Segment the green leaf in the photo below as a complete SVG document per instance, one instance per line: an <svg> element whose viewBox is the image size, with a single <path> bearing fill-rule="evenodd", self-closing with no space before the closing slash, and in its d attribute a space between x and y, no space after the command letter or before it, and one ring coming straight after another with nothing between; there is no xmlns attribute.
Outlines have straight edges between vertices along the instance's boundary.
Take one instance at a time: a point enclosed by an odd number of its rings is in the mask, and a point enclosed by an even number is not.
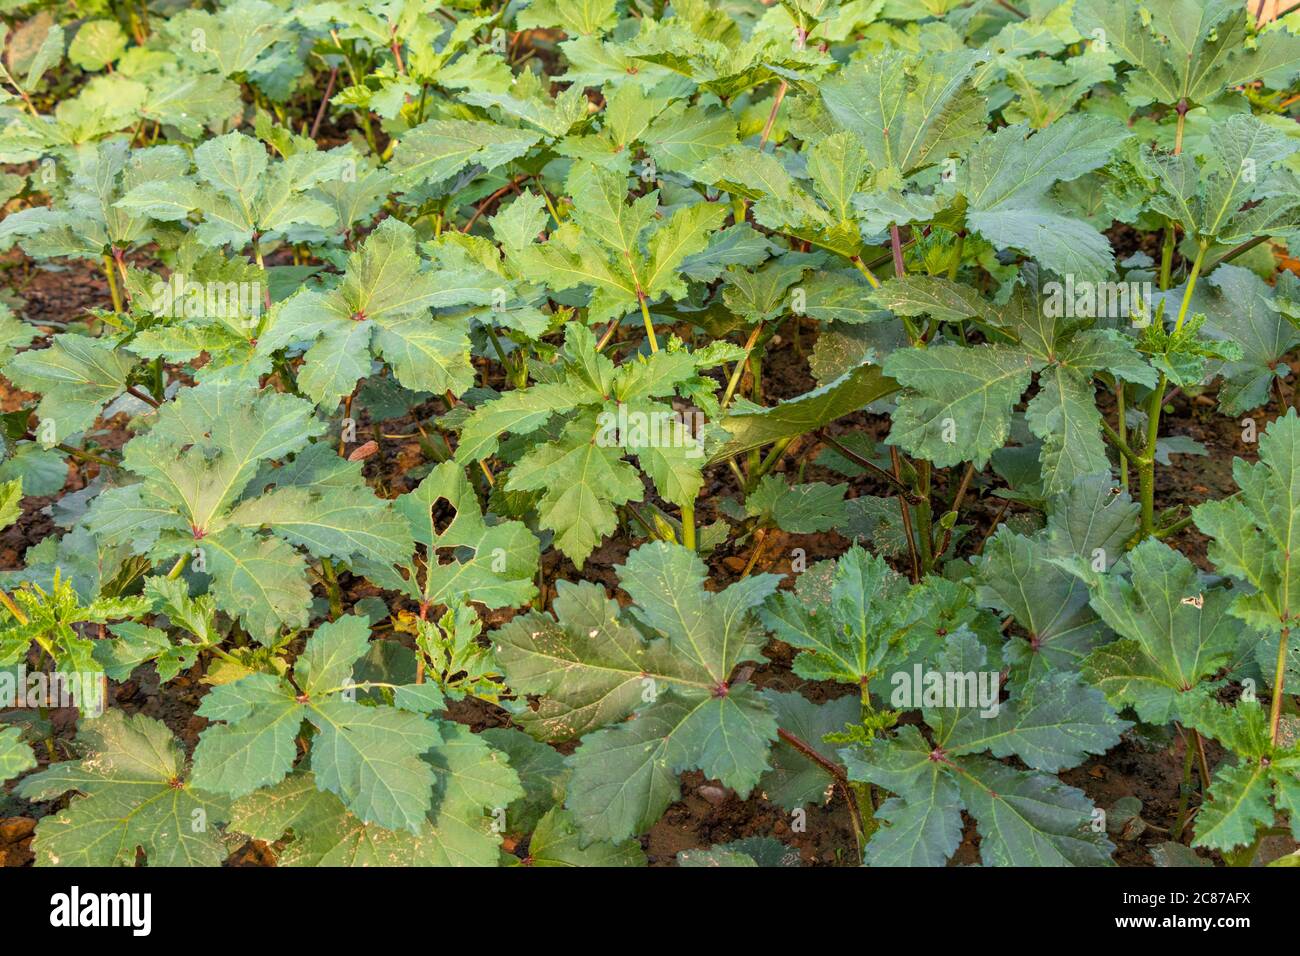
<svg viewBox="0 0 1300 956"><path fill-rule="evenodd" d="M1214 290L1206 307L1207 321L1204 329L1208 335L1224 337L1241 348L1241 358L1224 364L1222 371L1224 381L1219 391L1219 406L1226 415L1239 416L1268 402L1280 370L1284 374L1283 357L1300 343L1300 332L1286 314L1281 313L1271 290L1258 276L1246 269L1228 264L1215 269L1206 281Z"/></svg>
<svg viewBox="0 0 1300 956"><path fill-rule="evenodd" d="M428 183L438 183L458 173L472 163L489 170L525 155L542 137L539 132L507 128L493 123L466 120L448 119L429 121L413 128L399 138L389 168L409 188Z"/></svg>
<svg viewBox="0 0 1300 956"><path fill-rule="evenodd" d="M692 849L680 851L677 855L677 864L682 867L772 867L795 866L799 865L799 855L796 850L771 837L749 837L703 849Z"/></svg>
<svg viewBox="0 0 1300 956"><path fill-rule="evenodd" d="M69 58L73 63L87 71L96 71L117 60L126 49L127 40L117 21L104 19L87 21L81 25L69 46L68 52Z"/></svg>
<svg viewBox="0 0 1300 956"><path fill-rule="evenodd" d="M299 382L305 392L323 406L332 407L355 389L358 380L369 373L371 353L388 361L400 383L413 390L463 393L472 382L466 320L452 316L429 317L429 307L490 303L491 290L457 285L454 274L449 280L422 268L412 228L395 219L386 219L349 258L347 271L338 286L328 293L305 289L283 303L273 315L271 328L258 340L259 353L268 354L296 342L310 342Z"/></svg>
<svg viewBox="0 0 1300 956"><path fill-rule="evenodd" d="M834 120L857 137L874 167L891 168L905 174L935 162L974 143L986 131L986 104L973 88L970 74L984 55L974 50L960 50L920 56L897 50L864 59L839 72L819 87L823 102Z"/></svg>
<svg viewBox="0 0 1300 956"><path fill-rule="evenodd" d="M398 562L406 571L405 588L415 599L431 604L451 604L454 600L473 601L493 608L526 604L537 594L534 581L539 559L539 546L536 536L520 521L495 521L489 526L460 464L445 461L434 469L413 491L396 499L394 509L405 519L416 543L425 547L428 560L414 563L408 554ZM454 516L449 523L442 517L444 508L454 509ZM425 568L422 585L418 569L421 563Z"/></svg>
<svg viewBox="0 0 1300 956"><path fill-rule="evenodd" d="M6 528L15 523L22 515L23 482L21 478L0 483L0 529Z"/></svg>
<svg viewBox="0 0 1300 956"><path fill-rule="evenodd" d="M979 346L971 348L943 344L923 349L905 349L890 354L883 367L884 373L912 391L900 399L892 424L888 441L912 455L928 460L938 467L947 467L969 460L982 467L994 451L1002 447L1009 437L1011 410L1030 383L1031 374L1043 366L1016 350L1001 346Z"/></svg>
<svg viewBox="0 0 1300 956"><path fill-rule="evenodd" d="M663 642L647 643L635 630L619 621L618 606L593 583L559 581L553 606L556 617L531 610L518 616L490 635L509 684L519 693L539 696L538 708L518 714L520 725L541 740L573 740L595 729L620 721L657 692L658 681L691 681L704 686L708 676L669 656Z"/></svg>
<svg viewBox="0 0 1300 956"><path fill-rule="evenodd" d="M838 732L860 719L861 702L853 694L816 705L800 694L766 690L762 693L775 713L778 726L810 746L832 764L836 759L835 747L822 741L825 735ZM759 785L767 800L790 811L808 804L824 804L835 781L829 772L782 738L772 747L771 768L762 778Z"/></svg>
<svg viewBox="0 0 1300 956"><path fill-rule="evenodd" d="M1045 129L1032 134L1025 125L1009 126L981 140L970 153L960 187L968 202L967 220L972 229L996 246L1020 249L1034 257L1047 270L1089 280L1101 280L1113 273L1113 255L1108 241L1089 224L1066 215L1047 192L1056 182L1073 180L1104 164L1116 147L1131 135L1123 126L1083 115L1064 118Z"/></svg>
<svg viewBox="0 0 1300 956"><path fill-rule="evenodd" d="M1239 628L1226 615L1233 596L1220 588L1204 593L1191 561L1150 537L1128 554L1131 582L1112 575L1098 576L1091 603L1104 622L1123 639L1095 650L1084 663L1085 678L1102 689L1113 705L1132 705L1143 721L1161 725L1186 713L1185 694L1193 701L1202 682L1228 663L1240 639Z"/></svg>
<svg viewBox="0 0 1300 956"><path fill-rule="evenodd" d="M31 747L22 741L22 729L17 727L8 727L0 730L0 782L6 782L36 767L37 762Z"/></svg>
<svg viewBox="0 0 1300 956"><path fill-rule="evenodd" d="M1105 625L1089 605L1089 590L1084 578L1070 569L1075 566L1112 568L1136 528L1138 507L1122 489L1117 492L1109 473L1077 479L1069 491L1052 497L1047 528L1032 535L1020 535L1004 525L988 542L975 572L979 602L1015 619L1026 639L1013 641L1006 654L1016 674L1071 667L1087 655L1107 634Z"/></svg>
<svg viewBox="0 0 1300 956"><path fill-rule="evenodd" d="M703 589L706 568L697 555L679 546L656 541L634 551L618 571L624 590L632 598L635 627L620 622L616 606L592 583L561 584L555 604L557 618L531 611L491 634L510 684L519 692L539 697L537 712L521 715L523 726L539 738L557 740L583 736L570 762L573 768L566 805L573 813L584 840L619 841L648 829L680 792L678 774L696 768L747 795L767 768L767 748L776 735L775 717L751 685L730 683L732 672L744 661L759 660L760 635L748 613L771 593L777 581L770 575L755 576L714 594Z"/></svg>
<svg viewBox="0 0 1300 956"><path fill-rule="evenodd" d="M939 277L910 275L888 279L871 298L882 307L896 314L913 317L927 314L938 321L953 322L974 319L991 324L1000 324L995 309L979 295L978 291L960 283Z"/></svg>
<svg viewBox="0 0 1300 956"><path fill-rule="evenodd" d="M980 757L965 765L970 775L958 777L958 787L969 812L975 817L981 838L981 858L990 866L1111 866L1112 843L1092 829L1093 804L1082 792L1044 774L1021 771Z"/></svg>
<svg viewBox="0 0 1300 956"><path fill-rule="evenodd" d="M1258 829L1271 825L1274 819L1274 811L1270 803L1272 785L1270 769L1255 762L1244 762L1221 767L1215 772L1209 795L1197 817L1195 828L1195 844L1209 849L1228 850L1253 842Z"/></svg>
<svg viewBox="0 0 1300 956"><path fill-rule="evenodd" d="M872 836L866 845L865 860L871 866L942 866L960 845L962 828L961 813L962 805L957 784L938 762L930 759L932 750L915 726L905 726L891 739L874 743L868 751L852 750L842 752L849 778L856 781L871 781L899 795L883 801L877 812L883 824Z"/></svg>
<svg viewBox="0 0 1300 956"><path fill-rule="evenodd" d="M808 680L832 680L858 686L876 676L893 646L904 640L913 622L914 611L907 582L882 559L855 545L835 563L829 587L816 587L815 583L822 572L803 579L798 590L777 592L760 611L761 622L780 639L802 652L795 658L794 671Z"/></svg>
<svg viewBox="0 0 1300 956"><path fill-rule="evenodd" d="M135 361L106 342L72 334L61 334L52 338L48 348L25 351L13 357L4 367L4 375L20 388L40 393L43 397L35 410L41 421L51 423L54 433L47 445L63 441L89 429L105 405L123 393Z"/></svg>
<svg viewBox="0 0 1300 956"><path fill-rule="evenodd" d="M1300 223L1300 199L1295 195L1295 176L1281 163L1300 147L1277 128L1249 114L1235 114L1209 131L1205 158L1201 160L1189 152L1179 155L1143 154L1142 163L1155 179L1156 193L1151 202L1152 208L1180 224L1200 241L1235 244L1257 236L1285 231ZM1246 210L1241 207L1250 201L1254 204Z"/></svg>
<svg viewBox="0 0 1300 956"><path fill-rule="evenodd" d="M1246 46L1247 18L1242 7L1231 0L1168 0L1143 6L1133 0L1081 0L1074 10L1074 24L1084 36L1103 39L1136 69L1129 74L1124 95L1134 107L1150 103L1202 105L1217 101L1224 92L1264 76L1273 88L1284 88L1300 67L1300 47L1292 35L1280 30L1259 36L1254 50Z"/></svg>
<svg viewBox="0 0 1300 956"><path fill-rule="evenodd" d="M1290 627L1294 616L1292 594L1300 593L1300 568L1292 560L1300 512L1300 479L1295 471L1300 458L1300 418L1291 410L1273 423L1259 439L1259 461L1252 464L1234 458L1234 478L1241 491L1237 498L1208 502L1195 507L1193 514L1197 527L1212 538L1208 553L1211 560L1224 573L1245 583L1249 587L1232 602L1231 613L1250 627L1269 635Z"/></svg>
<svg viewBox="0 0 1300 956"><path fill-rule="evenodd" d="M553 27L561 29L572 36L600 33L613 26L617 20L615 0L531 0L527 7L518 13L516 23L520 29L539 27Z"/></svg>
<svg viewBox="0 0 1300 956"><path fill-rule="evenodd" d="M556 806L540 820L533 832L528 845L528 853L521 865L533 867L637 867L646 865L646 859L638 841L631 839L618 843L594 842L584 847L570 811Z"/></svg>
<svg viewBox="0 0 1300 956"><path fill-rule="evenodd" d="M671 803L680 798L679 774L695 768L747 797L768 767L766 750L777 735L776 720L750 685L744 685L719 698L697 694L684 697L667 690L653 704L636 714L635 718L586 736L571 759L574 768L566 803L586 839L617 842L649 829Z"/></svg>
<svg viewBox="0 0 1300 956"><path fill-rule="evenodd" d="M352 664L366 651L369 628L364 618L349 617L319 627L294 667L299 690L282 677L259 673L214 688L200 705L199 714L222 723L205 731L195 752L195 777L205 787L237 798L284 779L297 757L296 739L304 719L314 726L318 735L312 741L312 768L318 788L336 794L350 811L367 822L418 833L431 804L435 773L420 757L443 741L437 725L420 715L388 707L367 707L350 700Z"/></svg>
<svg viewBox="0 0 1300 956"><path fill-rule="evenodd" d="M878 366L861 365L820 388L761 410L745 409L730 413L719 423L731 434L731 439L711 455L710 461L719 461L768 444L812 431L896 391L899 384L884 376Z"/></svg>
<svg viewBox="0 0 1300 956"><path fill-rule="evenodd" d="M87 754L84 758L55 765L20 782L17 793L32 801L51 800L71 790L81 793L66 808L41 819L33 847L41 866L133 866L142 850L150 866L217 866L227 855L217 827L227 819L229 809L225 800L207 793L186 779L184 753L163 723L140 714L129 716L111 709L100 718L82 723L78 737Z"/></svg>

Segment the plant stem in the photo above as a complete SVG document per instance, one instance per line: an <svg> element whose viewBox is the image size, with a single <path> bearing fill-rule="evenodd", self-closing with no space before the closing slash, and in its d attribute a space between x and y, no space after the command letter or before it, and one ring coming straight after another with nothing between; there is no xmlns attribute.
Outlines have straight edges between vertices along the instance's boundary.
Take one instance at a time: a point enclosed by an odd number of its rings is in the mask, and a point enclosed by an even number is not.
<svg viewBox="0 0 1300 956"><path fill-rule="evenodd" d="M1192 296L1208 245L1208 240L1202 240L1198 248L1198 252L1193 262L1192 268L1188 276L1186 287L1176 322L1174 334L1178 333L1183 326Z"/></svg>
<svg viewBox="0 0 1300 956"><path fill-rule="evenodd" d="M750 556L741 574L741 580L747 577L756 565L767 539L767 528L759 528L754 535L754 546Z"/></svg>
<svg viewBox="0 0 1300 956"><path fill-rule="evenodd" d="M1148 399L1146 411L1148 416L1146 440L1138 463L1139 491L1141 506L1141 523L1138 540L1146 538L1154 532L1154 475L1159 426L1167 383L1167 376L1162 372L1157 386ZM1178 334L1184 324L1208 244L1207 240L1202 240L1188 276L1173 334Z"/></svg>
<svg viewBox="0 0 1300 956"><path fill-rule="evenodd" d="M901 237L900 232L896 223L891 223L889 228L892 257L896 277L903 277L906 273L902 249Z"/></svg>
<svg viewBox="0 0 1300 956"><path fill-rule="evenodd" d="M783 78L775 95L774 101L761 135L759 147L760 153L764 150L770 137L779 110L788 89L788 82Z"/></svg>
<svg viewBox="0 0 1300 956"><path fill-rule="evenodd" d="M1197 730L1192 730L1192 739L1195 747L1198 769L1202 783L1202 798L1207 800L1211 782L1211 777L1205 750L1203 739Z"/></svg>
<svg viewBox="0 0 1300 956"><path fill-rule="evenodd" d="M134 386L129 386L124 390L129 394L143 402L155 408L161 407L161 403L156 399Z"/></svg>
<svg viewBox="0 0 1300 956"><path fill-rule="evenodd" d="M103 271L108 283L112 303L115 313L120 313L123 311L121 298L115 274L115 267L111 258L107 254L103 258Z"/></svg>
<svg viewBox="0 0 1300 956"><path fill-rule="evenodd" d="M1127 435L1125 400L1126 396L1126 384L1121 380L1116 381L1117 422L1116 433L1117 437L1121 437L1124 447L1119 456L1120 473L1121 485L1126 492L1129 488L1129 461L1130 455L1126 452L1127 442L1121 436Z"/></svg>
<svg viewBox="0 0 1300 956"><path fill-rule="evenodd" d="M1181 835L1186 826L1191 790L1191 773L1194 756L1193 747L1184 732L1183 737L1185 751L1183 763L1178 807L1171 837L1175 842L1181 842Z"/></svg>
<svg viewBox="0 0 1300 956"><path fill-rule="evenodd" d="M951 281L955 281L957 276L962 259L964 248L965 230L958 232L953 257L948 267L947 278Z"/></svg>
<svg viewBox="0 0 1300 956"><path fill-rule="evenodd" d="M332 562L328 557L323 557L321 561L322 570L326 581L331 620L337 620L343 613L341 592L338 581L336 572Z"/></svg>
<svg viewBox="0 0 1300 956"><path fill-rule="evenodd" d="M765 475L766 475L779 460L796 436L779 439L749 478L750 489Z"/></svg>
<svg viewBox="0 0 1300 956"><path fill-rule="evenodd" d="M824 757L806 742L783 728L778 728L778 735L799 753L819 766L834 778L844 795L849 809L855 839L860 857L863 849L862 844L863 822L855 794L845 771L840 765Z"/></svg>
<svg viewBox="0 0 1300 956"><path fill-rule="evenodd" d="M843 456L853 463L868 470L895 488L902 495L911 496L911 491L904 483L889 472L883 469L838 441L834 437L822 432L819 437Z"/></svg>
<svg viewBox="0 0 1300 956"><path fill-rule="evenodd" d="M1290 627L1284 627L1281 632L1279 648L1272 691L1272 698L1270 712L1270 739L1273 745L1277 745L1280 726L1281 709L1284 693L1286 663L1289 639Z"/></svg>
<svg viewBox="0 0 1300 956"><path fill-rule="evenodd" d="M182 554L176 561L165 577L168 580L175 580L179 578L190 556L188 552Z"/></svg>
<svg viewBox="0 0 1300 956"><path fill-rule="evenodd" d="M254 231L251 237L251 244L257 266L266 277L266 269L260 245L260 237L258 232ZM267 311L271 310L272 304L270 289L269 276L265 284L264 295L264 306Z"/></svg>
<svg viewBox="0 0 1300 956"><path fill-rule="evenodd" d="M946 528L942 542L937 552L937 557L941 558L947 551L950 545L957 516L974 474L975 467L974 462L970 462L967 466L955 497L948 513L953 516L951 524Z"/></svg>
<svg viewBox="0 0 1300 956"><path fill-rule="evenodd" d="M27 615L19 608L4 589L0 587L0 601L21 625L27 625L29 622Z"/></svg>
<svg viewBox="0 0 1300 956"><path fill-rule="evenodd" d="M1239 244L1218 257L1204 270L1207 272L1211 271L1220 264L1231 260L1263 243L1267 242L1271 238L1267 235L1261 235Z"/></svg>
<svg viewBox="0 0 1300 956"><path fill-rule="evenodd" d="M914 584L920 580L920 565L913 530L909 505L905 496L899 494L898 498L900 505L902 521L908 545L911 564L911 579ZM891 446L890 451L893 474L897 484L901 485L901 465L899 453L896 447Z"/></svg>
<svg viewBox="0 0 1300 956"><path fill-rule="evenodd" d="M862 260L859 256L853 256L850 260L859 271L867 280L870 286L874 289L879 289L882 285L866 264Z"/></svg>
<svg viewBox="0 0 1300 956"><path fill-rule="evenodd" d="M313 122L310 132L310 137L314 140L317 136L324 117L337 79L338 67L336 66L331 69L328 79L326 89Z"/></svg>
<svg viewBox="0 0 1300 956"><path fill-rule="evenodd" d="M726 408L730 404L749 357L762 330L763 323L759 322L751 332L745 344L745 357L738 361L733 372L730 377L720 404L721 408Z"/></svg>
<svg viewBox="0 0 1300 956"><path fill-rule="evenodd" d="M1154 532L1154 479L1156 446L1158 438L1159 422L1167 379L1162 371L1157 386L1152 392L1147 404L1146 412L1148 417L1146 439L1141 456L1138 461L1139 494L1141 509L1140 526L1138 540L1144 539Z"/></svg>
<svg viewBox="0 0 1300 956"><path fill-rule="evenodd" d="M921 567L924 574L931 573L936 559L933 550L932 508L930 499L931 481L931 463L925 460L917 462L918 486L918 494L921 499L917 506L918 516L918 539L921 550Z"/></svg>
<svg viewBox="0 0 1300 956"><path fill-rule="evenodd" d="M638 299L645 329L647 334L651 353L657 353L658 347L654 326L647 305L645 294L639 294Z"/></svg>
<svg viewBox="0 0 1300 956"><path fill-rule="evenodd" d="M1159 281L1160 288L1163 292L1168 289L1171 281L1172 259L1176 245L1175 224L1170 220L1166 225L1162 247Z"/></svg>
<svg viewBox="0 0 1300 956"><path fill-rule="evenodd" d="M695 508L693 504L681 506L682 539L682 544L691 551L696 551L696 535Z"/></svg>
<svg viewBox="0 0 1300 956"><path fill-rule="evenodd" d="M106 467L117 468L122 468L121 464L99 456L81 450L64 443L55 444L56 449L74 458Z"/></svg>

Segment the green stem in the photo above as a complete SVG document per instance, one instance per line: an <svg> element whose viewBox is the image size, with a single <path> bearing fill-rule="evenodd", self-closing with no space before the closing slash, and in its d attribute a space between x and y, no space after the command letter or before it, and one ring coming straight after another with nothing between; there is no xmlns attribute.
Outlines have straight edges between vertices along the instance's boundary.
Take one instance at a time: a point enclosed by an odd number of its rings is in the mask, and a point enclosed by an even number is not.
<svg viewBox="0 0 1300 956"><path fill-rule="evenodd" d="M1139 492L1141 511L1138 541L1144 539L1154 533L1154 482L1156 446L1164 393L1167 382L1166 375L1162 372L1157 386L1152 392L1146 407L1148 417L1146 439L1138 465Z"/></svg>
<svg viewBox="0 0 1300 956"><path fill-rule="evenodd" d="M1188 276L1186 287L1176 322L1174 334L1178 333L1183 326L1208 245L1207 240L1202 240L1198 248L1198 252L1193 262L1192 268Z"/></svg>
<svg viewBox="0 0 1300 956"><path fill-rule="evenodd" d="M953 256L948 268L947 277L950 281L955 281L961 263L964 250L965 230L958 232Z"/></svg>
<svg viewBox="0 0 1300 956"><path fill-rule="evenodd" d="M330 558L326 557L321 559L322 570L326 583L331 619L336 620L343 615L342 598L336 571Z"/></svg>
<svg viewBox="0 0 1300 956"><path fill-rule="evenodd" d="M99 456L86 452L63 443L59 443L54 447L58 450L74 458L106 467L117 468L122 468L121 464Z"/></svg>
<svg viewBox="0 0 1300 956"><path fill-rule="evenodd" d="M730 403L747 363L748 356L753 350L764 325L760 321L751 332L744 347L746 353L745 357L738 361L729 379L723 396L721 400L720 407L725 409Z"/></svg>
<svg viewBox="0 0 1300 956"><path fill-rule="evenodd" d="M260 245L260 237L258 232L254 231L251 237L251 244L255 259L257 265L263 274L263 279L265 280L264 297L264 306L268 312L271 308L272 304L269 279L267 278L266 269Z"/></svg>
<svg viewBox="0 0 1300 956"><path fill-rule="evenodd" d="M1170 220L1166 225L1162 246L1160 274L1159 279L1161 291L1168 290L1171 281L1172 259L1176 244L1175 229L1175 224Z"/></svg>
<svg viewBox="0 0 1300 956"><path fill-rule="evenodd" d="M111 258L107 254L103 258L103 271L108 283L112 303L115 313L120 313L123 311L121 298L116 278L115 270L115 266Z"/></svg>
<svg viewBox="0 0 1300 956"><path fill-rule="evenodd" d="M19 608L4 589L0 587L0 602L13 616L21 625L27 625L29 622L27 615Z"/></svg>
<svg viewBox="0 0 1300 956"><path fill-rule="evenodd" d="M1126 384L1121 380L1117 380L1116 385L1117 417L1118 419L1116 432L1117 436L1127 436L1126 413ZM1130 454L1126 451L1128 443L1121 438L1123 447L1119 456L1120 473L1121 485L1126 492L1129 488L1129 462Z"/></svg>
<svg viewBox="0 0 1300 956"><path fill-rule="evenodd" d="M180 556L166 575L166 580L175 580L179 578L190 556L188 552Z"/></svg>
<svg viewBox="0 0 1300 956"><path fill-rule="evenodd" d="M1272 697L1270 713L1270 737L1272 744L1277 747L1280 725L1281 709L1284 693L1285 676L1290 627L1284 627L1281 632L1279 647L1272 690Z"/></svg>
<svg viewBox="0 0 1300 956"><path fill-rule="evenodd" d="M245 665L232 655L215 645L211 645L204 649L209 651L217 657L228 663L240 666L242 669Z"/></svg>
<svg viewBox="0 0 1300 956"><path fill-rule="evenodd" d="M696 551L696 531L695 508L693 504L681 506L682 544L691 551Z"/></svg>
<svg viewBox="0 0 1300 956"><path fill-rule="evenodd" d="M754 488L763 476L767 474L778 461L793 440L793 436L777 441L767 455L756 468L752 469L748 479L748 491Z"/></svg>
<svg viewBox="0 0 1300 956"><path fill-rule="evenodd" d="M859 271L867 280L870 286L874 289L880 289L881 283L859 256L853 256L850 260Z"/></svg>
<svg viewBox="0 0 1300 956"><path fill-rule="evenodd" d="M1156 448L1167 378L1162 371L1157 387L1149 397L1146 410L1148 417L1146 439L1139 462L1139 490L1141 506L1141 524L1139 532L1139 541L1154 533L1154 480ZM1202 240L1188 276L1174 330L1175 336L1183 327L1208 245L1208 241ZM1162 283L1166 281L1162 275Z"/></svg>
<svg viewBox="0 0 1300 956"><path fill-rule="evenodd" d="M658 345L655 331L644 294L639 294L638 299L643 320L648 339L651 353L657 353L658 349Z"/></svg>
<svg viewBox="0 0 1300 956"><path fill-rule="evenodd" d="M770 111L761 135L759 147L760 153L764 150L771 135L778 112L788 89L788 82L782 78Z"/></svg>

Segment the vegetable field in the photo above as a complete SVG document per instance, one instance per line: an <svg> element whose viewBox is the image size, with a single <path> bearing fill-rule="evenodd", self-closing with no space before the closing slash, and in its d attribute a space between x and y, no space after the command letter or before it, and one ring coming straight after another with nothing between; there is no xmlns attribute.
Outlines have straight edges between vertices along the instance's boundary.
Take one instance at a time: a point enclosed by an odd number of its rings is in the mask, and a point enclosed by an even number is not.
<svg viewBox="0 0 1300 956"><path fill-rule="evenodd" d="M1228 0L92 0L0 2L0 859L6 866L1300 866L1300 445L1300 11Z"/></svg>

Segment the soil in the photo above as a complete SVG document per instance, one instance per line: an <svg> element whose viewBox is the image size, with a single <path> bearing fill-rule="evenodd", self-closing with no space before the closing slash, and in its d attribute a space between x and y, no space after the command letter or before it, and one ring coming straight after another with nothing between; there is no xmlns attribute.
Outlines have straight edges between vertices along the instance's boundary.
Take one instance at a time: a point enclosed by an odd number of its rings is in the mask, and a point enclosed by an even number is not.
<svg viewBox="0 0 1300 956"><path fill-rule="evenodd" d="M794 833L790 814L756 794L746 799L695 772L682 779L682 797L641 840L652 865L671 865L680 851L752 836L774 836L798 851L804 865L854 865L853 838L847 807L839 796L808 810L805 828ZM1127 737L1117 748L1062 775L1062 780L1085 791L1100 807L1108 809L1127 796L1140 799L1144 824L1114 835L1117 863L1130 866L1153 865L1148 847L1166 841L1177 811L1183 750L1177 737L1167 746L1149 746ZM1174 395L1174 412L1162 419L1162 435L1185 435L1205 445L1207 456L1178 455L1157 470L1157 507L1190 506L1233 493L1232 457L1255 460L1257 446L1244 442L1242 425L1216 412L1213 391ZM56 272L34 269L16 251L0 258L0 267L8 271L8 289L0 295L30 322L53 333L109 299L103 275L91 264ZM207 721L194 713L205 691L199 666L162 687L149 665L111 688L116 706L163 720L190 750ZM406 472L426 462L415 425L443 408L431 402L405 418L383 422L384 434L417 438L381 439L379 451L366 460L366 474L382 494L396 495L412 487ZM33 862L30 846L35 821L61 803L32 805L0 791L0 866L24 866ZM638 542L621 533L598 547L580 572L556 550L543 555L545 580L586 578L601 583L618 598L614 568ZM764 357L764 391L770 400L793 397L817 386L788 333ZM791 671L792 648L773 640L765 650L771 662L753 671L751 679L760 686L799 692L817 702L852 691L842 685L804 681ZM23 550L57 529L44 512L53 499L25 499L21 521L0 534L0 570L19 567ZM838 557L850 544L837 533L780 536L777 545L768 544L754 570L788 574L790 550L803 547L809 561ZM973 483L961 520L976 527L967 541L979 542L1000 514L1005 521L1004 502L989 493L998 481L989 469ZM712 585L721 588L742 575L753 543L748 539L740 546L723 545L709 557ZM697 518L702 526L715 518L716 502L738 490L729 468L709 468ZM803 480L843 481L842 477L811 464L822 447L810 439L789 452L778 471L793 471L804 461ZM477 728L508 725L506 712L480 701L455 704L449 716ZM888 419L859 412L834 424L833 434L863 431L882 439L888 432ZM51 714L55 750L63 760L75 728L75 712L68 708ZM253 841L232 852L229 865L274 865L274 848ZM1207 570L1204 537L1191 527L1168 540ZM131 437L121 417L105 423L91 438L102 447L115 449ZM977 864L978 836L967 819L963 843L951 865ZM71 462L65 492L83 488L97 473L97 465ZM889 487L869 475L851 480L849 496L889 494ZM379 592L344 575L345 605ZM15 410L29 397L0 385L0 410ZM1252 413L1259 433L1277 413L1273 407ZM952 476L936 476L937 492L950 495ZM502 623L511 611L489 615L487 627ZM811 329L803 329L804 350L812 349ZM1210 744L1211 766L1223 755Z"/></svg>

